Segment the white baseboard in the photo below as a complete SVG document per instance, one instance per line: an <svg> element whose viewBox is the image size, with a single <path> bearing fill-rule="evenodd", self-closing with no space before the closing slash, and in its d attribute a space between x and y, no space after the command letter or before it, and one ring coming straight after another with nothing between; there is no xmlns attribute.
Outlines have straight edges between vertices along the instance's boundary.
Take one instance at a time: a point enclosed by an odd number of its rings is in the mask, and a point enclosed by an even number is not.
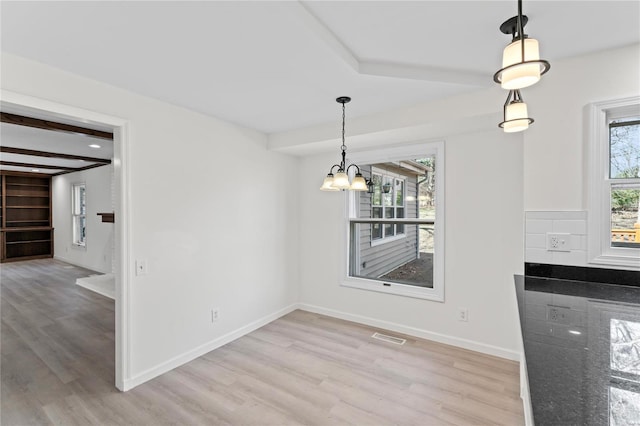
<svg viewBox="0 0 640 426"><path fill-rule="evenodd" d="M126 391L193 360L211 351L235 340L277 319L297 309L299 304L295 303L273 313L252 322L244 326L197 347L160 364L130 378L124 380L122 391Z"/></svg>
<svg viewBox="0 0 640 426"><path fill-rule="evenodd" d="M54 255L54 259L70 264L76 266L87 269L104 274L110 273L113 271L106 271L101 268L97 268L93 266L84 264L80 264L82 263L77 261L68 259L62 256L56 255Z"/></svg>
<svg viewBox="0 0 640 426"><path fill-rule="evenodd" d="M298 309L359 323L392 331L408 335L438 342L478 352L503 358L515 361L520 361L520 352L515 351L479 342L434 332L391 322L335 310L318 306L300 303Z"/></svg>
<svg viewBox="0 0 640 426"><path fill-rule="evenodd" d="M206 343L144 371L124 381L122 390L126 391L193 360L211 351L235 340L289 313L298 309L329 316L421 338L516 361L520 361L520 353L518 352L470 340L433 332L387 321L339 311L331 309L303 303L294 303L286 307Z"/></svg>

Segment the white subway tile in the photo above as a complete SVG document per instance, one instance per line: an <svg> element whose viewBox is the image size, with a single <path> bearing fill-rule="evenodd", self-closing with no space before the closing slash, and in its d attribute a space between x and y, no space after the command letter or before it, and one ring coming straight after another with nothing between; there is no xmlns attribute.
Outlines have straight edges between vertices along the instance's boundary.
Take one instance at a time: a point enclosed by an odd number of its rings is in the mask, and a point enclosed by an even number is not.
<svg viewBox="0 0 640 426"><path fill-rule="evenodd" d="M546 211L526 211L525 214L525 220L552 220L556 217L554 217L554 212Z"/></svg>
<svg viewBox="0 0 640 426"><path fill-rule="evenodd" d="M552 232L553 226L553 220L526 220L525 229L526 234L544 234L548 232Z"/></svg>
<svg viewBox="0 0 640 426"><path fill-rule="evenodd" d="M525 248L537 248L546 249L546 234L526 234L525 243Z"/></svg>
<svg viewBox="0 0 640 426"><path fill-rule="evenodd" d="M586 220L587 216L587 211L525 211L525 220Z"/></svg>
<svg viewBox="0 0 640 426"><path fill-rule="evenodd" d="M545 249L526 248L525 253L525 262L542 263L552 263L553 259L552 252L549 252Z"/></svg>
<svg viewBox="0 0 640 426"><path fill-rule="evenodd" d="M587 239L586 235L577 235L573 234L570 238L570 247L571 251L578 250L586 251L586 243Z"/></svg>
<svg viewBox="0 0 640 426"><path fill-rule="evenodd" d="M586 235L586 220L554 220L552 227L552 232L565 233L575 234L580 235Z"/></svg>
<svg viewBox="0 0 640 426"><path fill-rule="evenodd" d="M553 258L552 263L561 265L582 266L586 266L587 255L586 251L578 250L568 252L553 252Z"/></svg>

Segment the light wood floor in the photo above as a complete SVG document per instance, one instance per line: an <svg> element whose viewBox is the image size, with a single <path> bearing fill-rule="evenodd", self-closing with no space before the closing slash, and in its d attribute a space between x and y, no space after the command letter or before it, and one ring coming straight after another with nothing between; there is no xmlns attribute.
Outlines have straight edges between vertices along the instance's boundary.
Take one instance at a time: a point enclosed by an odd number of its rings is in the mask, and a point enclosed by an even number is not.
<svg viewBox="0 0 640 426"><path fill-rule="evenodd" d="M371 339L373 328L302 311L296 311L256 331L128 392L121 393L114 389L114 305L112 300L75 285L75 279L93 272L52 260L40 260L2 265L1 310L1 421L2 425L50 424L73 425L101 424L138 425L176 424L288 425L293 424L326 425L332 424L379 425L389 424L436 425L523 424L522 402L519 397L518 364L513 362L406 336L407 344L400 346Z"/></svg>

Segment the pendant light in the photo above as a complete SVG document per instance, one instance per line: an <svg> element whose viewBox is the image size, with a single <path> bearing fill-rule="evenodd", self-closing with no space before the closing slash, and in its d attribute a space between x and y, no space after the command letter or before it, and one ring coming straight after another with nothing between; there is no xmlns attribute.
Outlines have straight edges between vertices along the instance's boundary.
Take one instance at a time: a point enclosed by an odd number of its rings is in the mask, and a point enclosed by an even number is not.
<svg viewBox="0 0 640 426"><path fill-rule="evenodd" d="M541 76L550 69L550 65L548 61L540 59L539 54L539 45L537 40L528 37L523 31L524 27L528 21L527 16L522 16L522 0L518 0L518 15L507 20L500 27L501 32L512 35L512 42L503 50L503 57L502 68L494 74L494 82L501 84L502 88L509 90L515 90L524 88L532 85L538 82Z"/></svg>
<svg viewBox="0 0 640 426"><path fill-rule="evenodd" d="M351 97L339 97L335 100L342 105L342 134L341 157L341 163L333 165L324 180L320 190L325 191L337 191L342 190L365 191L371 193L373 188L373 184L370 180L366 181L360 172L360 168L356 164L352 164L347 167L346 162L345 125L345 104L351 101ZM356 172L353 181L349 182L348 172L351 167L356 167ZM333 174L335 168L337 168L336 175Z"/></svg>
<svg viewBox="0 0 640 426"><path fill-rule="evenodd" d="M519 90L511 90L504 105L503 114L504 121L499 124L499 127L503 128L505 132L519 132L527 129L534 120L528 116L527 106L523 100Z"/></svg>

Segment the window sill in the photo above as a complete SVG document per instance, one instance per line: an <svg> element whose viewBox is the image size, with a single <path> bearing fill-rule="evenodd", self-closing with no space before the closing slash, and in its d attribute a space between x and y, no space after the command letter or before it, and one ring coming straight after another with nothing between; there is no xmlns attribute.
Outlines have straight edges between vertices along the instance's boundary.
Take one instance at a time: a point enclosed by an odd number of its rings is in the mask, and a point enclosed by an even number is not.
<svg viewBox="0 0 640 426"><path fill-rule="evenodd" d="M340 286L395 295L423 299L438 302L444 302L444 295L439 292L434 288L426 288L396 283L385 283L381 281L377 281L350 277L343 280Z"/></svg>
<svg viewBox="0 0 640 426"><path fill-rule="evenodd" d="M589 264L598 265L611 266L615 266L623 269L640 270L640 257L636 256L607 255L601 255L593 258L588 261Z"/></svg>

